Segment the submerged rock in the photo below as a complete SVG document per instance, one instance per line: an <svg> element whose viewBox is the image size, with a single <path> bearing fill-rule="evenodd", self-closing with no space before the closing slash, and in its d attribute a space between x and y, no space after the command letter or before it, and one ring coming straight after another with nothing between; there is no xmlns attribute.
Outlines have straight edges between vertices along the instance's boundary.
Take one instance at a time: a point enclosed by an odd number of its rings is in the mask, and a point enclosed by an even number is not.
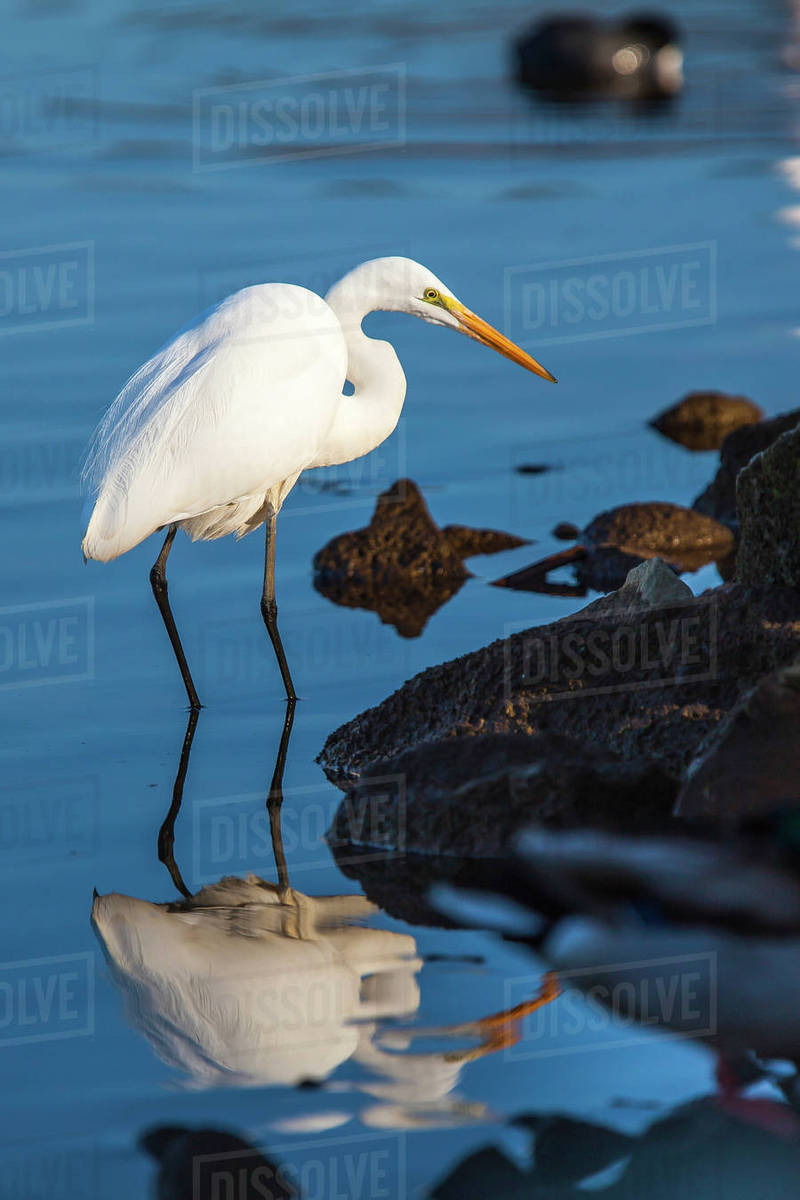
<svg viewBox="0 0 800 1200"><path fill-rule="evenodd" d="M793 429L783 434L765 450L754 457L737 477L736 494L740 525L740 537L736 573L740 581L762 587L778 584L800 588L800 429Z"/></svg>
<svg viewBox="0 0 800 1200"><path fill-rule="evenodd" d="M729 395L718 391L696 391L688 394L678 403L662 412L649 423L664 436L692 450L702 451L719 449L727 436L739 427L751 425L763 419L763 411L753 402L745 397Z"/></svg>
<svg viewBox="0 0 800 1200"><path fill-rule="evenodd" d="M763 451L787 431L796 427L800 421L800 408L784 414L739 428L725 438L721 450L719 467L714 479L692 504L694 509L733 527L737 527L736 480L738 475L756 453Z"/></svg>
<svg viewBox="0 0 800 1200"><path fill-rule="evenodd" d="M362 776L338 809L328 838L336 854L348 853L356 845L460 858L484 858L502 855L515 833L534 822L554 828L569 828L577 825L616 830L655 830L668 824L677 788L674 781L657 767L628 763L598 746L587 746L562 735L527 736L518 734L493 734L467 740L450 738L421 744L374 765L374 771Z"/></svg>
<svg viewBox="0 0 800 1200"><path fill-rule="evenodd" d="M432 518L419 488L411 480L400 480L378 497L374 515L366 528L338 535L316 554L313 561L315 588L335 603L375 611L384 623L393 624L402 636L413 637L420 635L430 616L458 591L469 575L462 559L476 554L489 554L526 544L526 539L497 531L454 525L439 528Z"/></svg>
<svg viewBox="0 0 800 1200"><path fill-rule="evenodd" d="M675 814L687 818L712 818L735 823L772 812L784 806L800 804L800 664L796 663L770 674L747 693L699 750L676 802Z"/></svg>
<svg viewBox="0 0 800 1200"><path fill-rule="evenodd" d="M684 603L635 612L581 612L551 624L532 628L416 675L386 700L331 733L319 758L330 778L346 789L375 763L427 742L456 737L463 739L491 733L564 734L587 746L598 746L629 762L651 762L679 782L704 739L737 704L743 691L774 669L790 664L800 651L800 597L794 589L777 587L766 593L729 583Z"/></svg>
<svg viewBox="0 0 800 1200"><path fill-rule="evenodd" d="M496 581L494 585L522 590L537 590L552 570L570 563L577 564L579 583L602 590L621 586L630 570L646 559L659 557L679 571L693 571L706 564L726 557L734 547L733 534L725 525L695 510L666 502L629 503L599 514L580 534L580 544L568 550L552 555Z"/></svg>

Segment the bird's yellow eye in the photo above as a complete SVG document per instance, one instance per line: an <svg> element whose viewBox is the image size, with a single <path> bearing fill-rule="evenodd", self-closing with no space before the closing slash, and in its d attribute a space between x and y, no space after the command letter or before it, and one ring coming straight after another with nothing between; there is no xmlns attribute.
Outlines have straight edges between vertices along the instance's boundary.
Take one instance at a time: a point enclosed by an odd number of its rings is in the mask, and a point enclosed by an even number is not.
<svg viewBox="0 0 800 1200"><path fill-rule="evenodd" d="M423 298L427 301L432 302L440 301L440 295L437 289L430 287L432 288L426 288L423 294Z"/></svg>

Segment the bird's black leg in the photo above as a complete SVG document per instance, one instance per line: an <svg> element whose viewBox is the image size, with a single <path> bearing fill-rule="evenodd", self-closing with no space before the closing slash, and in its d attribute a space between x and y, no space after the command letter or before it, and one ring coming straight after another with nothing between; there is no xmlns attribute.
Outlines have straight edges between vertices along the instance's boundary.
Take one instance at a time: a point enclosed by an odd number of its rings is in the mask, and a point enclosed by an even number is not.
<svg viewBox="0 0 800 1200"><path fill-rule="evenodd" d="M261 604L262 615L268 631L281 673L288 701L292 703L297 699L280 636L277 621L277 603L275 597L275 543L276 515L271 512L266 521L266 541L264 583Z"/></svg>
<svg viewBox="0 0 800 1200"><path fill-rule="evenodd" d="M160 553L150 572L151 586L169 637L182 677L191 709L199 710L202 706L199 700L183 650L175 622L169 605L167 583L165 571L168 556L177 531L177 524L170 526Z"/></svg>
<svg viewBox="0 0 800 1200"><path fill-rule="evenodd" d="M284 891L289 887L288 872L282 839L281 810L283 799L282 785L289 740L293 724L296 700L290 697L287 703L287 709L274 770L267 800L273 850L277 869L279 887Z"/></svg>
<svg viewBox="0 0 800 1200"><path fill-rule="evenodd" d="M174 824L182 803L184 785L188 767L190 753L200 710L193 707L190 712L180 758L178 770L173 787L171 805L159 832L158 839L158 858L166 866L177 889L188 899L192 896L183 879L174 857Z"/></svg>

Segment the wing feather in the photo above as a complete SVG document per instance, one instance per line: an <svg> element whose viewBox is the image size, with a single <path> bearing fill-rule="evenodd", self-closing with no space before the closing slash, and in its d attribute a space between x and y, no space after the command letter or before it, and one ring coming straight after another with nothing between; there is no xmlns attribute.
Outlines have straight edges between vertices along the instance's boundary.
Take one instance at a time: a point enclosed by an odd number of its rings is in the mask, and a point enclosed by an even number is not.
<svg viewBox="0 0 800 1200"><path fill-rule="evenodd" d="M341 327L330 308L315 294L291 285L262 285L236 293L186 327L130 378L99 425L91 443L81 477L97 497L83 544L87 557L114 558L165 524L197 515L266 491L297 474L313 459L335 417L346 372L347 354Z"/></svg>

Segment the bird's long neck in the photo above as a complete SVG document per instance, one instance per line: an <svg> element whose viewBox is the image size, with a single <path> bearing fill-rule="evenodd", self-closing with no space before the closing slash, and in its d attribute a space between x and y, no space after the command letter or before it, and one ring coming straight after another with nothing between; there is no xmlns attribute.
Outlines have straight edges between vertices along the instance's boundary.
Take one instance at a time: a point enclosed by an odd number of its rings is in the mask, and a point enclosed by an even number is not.
<svg viewBox="0 0 800 1200"><path fill-rule="evenodd" d="M351 395L342 394L336 418L324 445L313 466L323 466L346 462L362 456L381 444L395 429L404 403L406 388L405 376L395 351L389 343L368 337L361 328L361 322L367 314L380 306L372 303L365 311L359 311L346 279L329 291L326 299L340 322L347 346L348 358L347 378L354 388Z"/></svg>

